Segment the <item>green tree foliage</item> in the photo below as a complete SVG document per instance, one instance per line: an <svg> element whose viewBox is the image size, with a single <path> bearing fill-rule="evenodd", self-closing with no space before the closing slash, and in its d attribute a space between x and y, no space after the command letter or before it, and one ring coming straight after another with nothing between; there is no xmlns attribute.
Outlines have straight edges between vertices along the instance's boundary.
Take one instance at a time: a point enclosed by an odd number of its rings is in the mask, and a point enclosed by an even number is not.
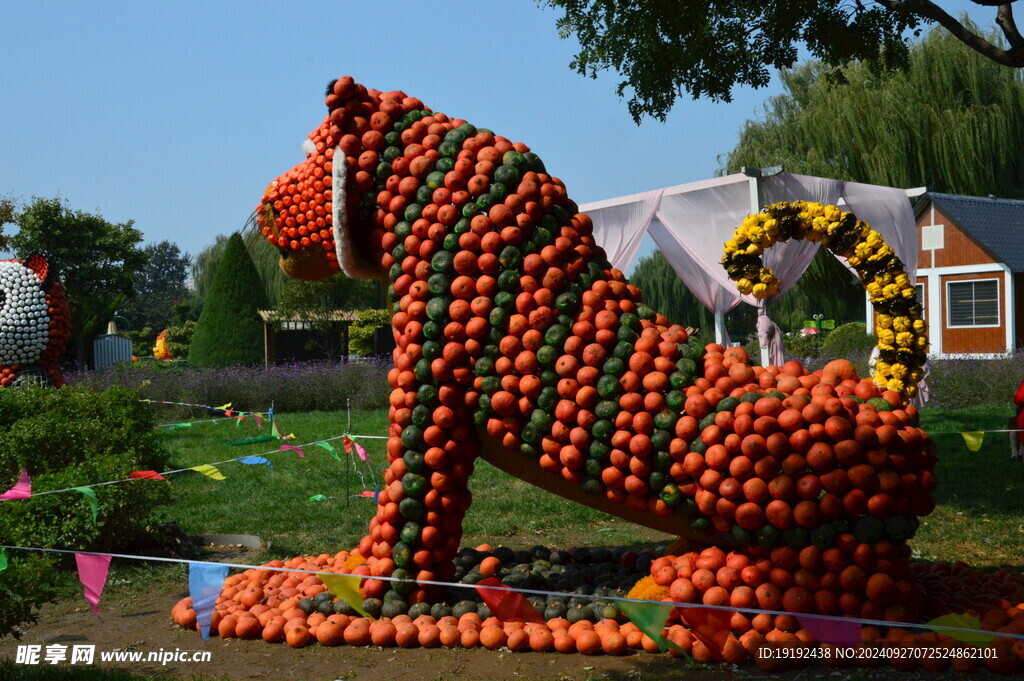
<svg viewBox="0 0 1024 681"><path fill-rule="evenodd" d="M236 233L229 238L208 289L202 310L190 345L188 359L190 363L199 366L251 365L263 360L263 329L256 310L267 307L262 283L240 235Z"/></svg>
<svg viewBox="0 0 1024 681"><path fill-rule="evenodd" d="M336 359L341 352L341 328L336 317L336 310L352 310L372 307L376 302L376 285L371 281L350 279L343 274L338 274L321 281L288 280L281 294L277 312L278 319L289 321L302 321L308 325L307 349L314 350L331 360Z"/></svg>
<svg viewBox="0 0 1024 681"><path fill-rule="evenodd" d="M841 323L863 318L863 290L852 275L829 253L820 249L808 269L794 287L769 304L769 314L783 331L795 331L803 327L802 322L817 313ZM714 338L714 317L685 286L661 252L657 251L653 255L641 258L629 281L642 289L645 302L672 322L701 329L701 337L710 340ZM750 305L742 304L726 315L726 327L734 341L740 341L754 332L757 311Z"/></svg>
<svg viewBox="0 0 1024 681"><path fill-rule="evenodd" d="M713 314L703 306L684 284L660 251L656 251L652 255L641 258L628 280L642 290L644 302L654 310L666 316L671 322L701 330L701 335L706 338L714 338L714 323Z"/></svg>
<svg viewBox="0 0 1024 681"><path fill-rule="evenodd" d="M242 238L251 257L262 282L268 306L274 309L278 306L285 286L289 279L279 267L279 255L277 249L271 246L258 231L251 230L244 233ZM192 266L192 282L194 306L197 316L202 308L202 303L228 241L228 236L218 235L213 243L206 247L196 256Z"/></svg>
<svg viewBox="0 0 1024 681"><path fill-rule="evenodd" d="M4 234L4 226L15 221L17 213L17 202L12 198L8 197L0 198L0 251L7 251L10 247L10 236Z"/></svg>
<svg viewBox="0 0 1024 681"><path fill-rule="evenodd" d="M1024 198L1024 84L1020 72L1009 70L961 47L952 36L936 29L911 47L907 71L876 76L865 63L854 62L839 70L840 78L833 78L821 64L814 61L782 74L784 93L767 101L761 121L747 121L738 143L726 159L725 172L736 172L744 166L784 165L787 171L899 187L927 186L935 191Z"/></svg>
<svg viewBox="0 0 1024 681"><path fill-rule="evenodd" d="M119 311L130 323L133 330L149 327L158 332L167 327L174 313L174 305L189 295L186 284L191 261L189 254L182 252L177 245L165 240L158 243L149 244L143 249L148 258L147 266L135 274L134 285L135 297L127 302Z"/></svg>
<svg viewBox="0 0 1024 681"><path fill-rule="evenodd" d="M561 38L575 37L581 46L569 67L595 79L599 71L614 70L623 78L616 89L620 97L629 92L628 109L638 123L647 114L663 121L682 90L693 96L729 101L735 84L762 87L769 83L772 69L790 69L797 61L800 48L827 65L838 66L852 60L866 61L875 72L906 65L908 35L924 24L937 23L955 39L995 65L1024 67L1024 42L1014 22L1010 3L991 0L972 0L979 5L995 5L996 19L1003 33L1000 37L985 35L967 21L958 20L930 0L820 0L816 2L765 2L761 0L651 0L639 3L622 0L541 0L542 4L561 10L557 25Z"/></svg>
<svg viewBox="0 0 1024 681"><path fill-rule="evenodd" d="M132 221L118 224L110 223L98 215L74 210L61 199L34 198L30 204L18 211L14 220L20 231L10 239L10 244L19 257L25 257L34 251L45 251L56 265L70 306L72 326L72 343L78 362L84 365L87 358L87 340L99 333L117 307L133 295L134 277L146 266L147 256L138 246L143 237Z"/></svg>
<svg viewBox="0 0 1024 681"><path fill-rule="evenodd" d="M217 235L213 244L206 247L197 254L192 264L192 288L197 305L197 310L201 313L202 303L205 299L229 239L227 235Z"/></svg>

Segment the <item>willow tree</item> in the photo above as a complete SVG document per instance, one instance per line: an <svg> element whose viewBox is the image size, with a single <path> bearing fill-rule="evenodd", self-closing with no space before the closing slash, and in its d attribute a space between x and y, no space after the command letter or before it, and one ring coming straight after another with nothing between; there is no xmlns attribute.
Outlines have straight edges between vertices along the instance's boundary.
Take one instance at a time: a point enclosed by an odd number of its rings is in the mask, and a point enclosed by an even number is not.
<svg viewBox="0 0 1024 681"><path fill-rule="evenodd" d="M733 151L725 157L725 172L736 172L744 166L765 167L782 163L787 171L899 187L928 186L931 190L976 195L1024 198L1024 81L1019 71L1007 69L976 53L964 49L956 38L936 29L911 46L907 71L876 73L863 62L854 62L834 72L814 61L782 74L784 93L767 101L761 119L747 122Z"/></svg>
<svg viewBox="0 0 1024 681"><path fill-rule="evenodd" d="M1024 37L1016 25L1011 0L969 0L993 13L1001 33L987 35L968 20L950 15L951 0L829 0L774 2L759 0L649 0L641 3L622 0L537 0L562 12L556 23L561 38L575 37L580 47L569 67L595 79L600 72L612 70L622 77L616 93L629 97L628 107L638 125L646 115L663 121L684 90L695 98L730 101L735 85L763 87L770 83L772 69L793 68L802 52L833 67L853 60L863 60L876 69L906 67L909 41L925 26L934 25L980 57L1002 67L1024 68Z"/></svg>

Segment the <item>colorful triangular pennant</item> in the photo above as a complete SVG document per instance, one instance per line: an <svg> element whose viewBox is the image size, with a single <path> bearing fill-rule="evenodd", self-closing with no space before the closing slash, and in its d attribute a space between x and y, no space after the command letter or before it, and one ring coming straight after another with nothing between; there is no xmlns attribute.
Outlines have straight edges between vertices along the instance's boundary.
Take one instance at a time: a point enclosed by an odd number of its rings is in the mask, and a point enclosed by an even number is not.
<svg viewBox="0 0 1024 681"><path fill-rule="evenodd" d="M490 609L493 615L503 622L515 621L520 622L535 622L541 624L545 622L542 616L522 594L507 587L494 577L490 577L476 583L475 587L482 600ZM483 586L490 586L499 587L500 589L479 588Z"/></svg>
<svg viewBox="0 0 1024 681"><path fill-rule="evenodd" d="M208 563L189 563L189 587L193 608L196 614L197 628L205 640L209 638L213 612L216 600L219 596L228 572L228 566Z"/></svg>
<svg viewBox="0 0 1024 681"><path fill-rule="evenodd" d="M315 445L320 447L336 460L341 461L340 456L337 452L336 448L328 442L323 441L321 442L314 443Z"/></svg>
<svg viewBox="0 0 1024 681"><path fill-rule="evenodd" d="M975 452L979 451L983 443L984 437L984 431L971 431L969 432L961 432L961 434L969 451Z"/></svg>
<svg viewBox="0 0 1024 681"><path fill-rule="evenodd" d="M5 500L25 499L31 497L31 480L29 475L27 469L23 468L15 485L1 495L0 496L0 501Z"/></svg>
<svg viewBox="0 0 1024 681"><path fill-rule="evenodd" d="M296 452L299 458L305 458L305 455L301 447L290 445L284 444L280 446L279 451L291 450Z"/></svg>
<svg viewBox="0 0 1024 681"><path fill-rule="evenodd" d="M155 471L151 470L147 470L143 471L136 471L129 474L129 478L134 479L142 479L165 480L167 479L165 478Z"/></svg>
<svg viewBox="0 0 1024 681"><path fill-rule="evenodd" d="M94 615L99 615L99 601L107 579L111 555L103 555L79 553L75 553L75 557L80 581L84 589L84 596L91 606Z"/></svg>
<svg viewBox="0 0 1024 681"><path fill-rule="evenodd" d="M224 480L225 476L214 466L207 464L202 464L194 467L190 467L190 469L201 473L215 480Z"/></svg>
<svg viewBox="0 0 1024 681"><path fill-rule="evenodd" d="M840 619L827 619L815 617L797 615L796 618L800 625L812 635L818 642L841 647L853 647L859 645L862 626L859 622Z"/></svg>
<svg viewBox="0 0 1024 681"><path fill-rule="evenodd" d="M240 463L252 465L261 464L273 467L271 462L267 459L263 457L257 456L247 456L249 457L244 457L237 460Z"/></svg>
<svg viewBox="0 0 1024 681"><path fill-rule="evenodd" d="M977 617L956 613L950 613L934 619L923 625L927 627L932 625L974 630L970 632L964 631L937 630L941 634L970 645L984 647L994 639L996 635L981 631L981 623Z"/></svg>
<svg viewBox="0 0 1024 681"><path fill-rule="evenodd" d="M94 490L88 487L76 487L75 489L84 495L90 507L91 512L94 524L96 524L98 515L98 501Z"/></svg>
<svg viewBox="0 0 1024 681"><path fill-rule="evenodd" d="M365 617L371 617L362 607L362 598L357 587L361 578L357 576L337 574L318 574L320 578L330 591L338 598L343 600L351 606L353 610Z"/></svg>

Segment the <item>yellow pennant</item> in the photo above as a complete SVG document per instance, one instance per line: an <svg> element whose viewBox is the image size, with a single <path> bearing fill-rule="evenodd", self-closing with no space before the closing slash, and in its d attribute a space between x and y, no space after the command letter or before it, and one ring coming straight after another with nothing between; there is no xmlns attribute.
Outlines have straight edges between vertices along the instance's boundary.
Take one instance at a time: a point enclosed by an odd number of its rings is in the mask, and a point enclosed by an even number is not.
<svg viewBox="0 0 1024 681"><path fill-rule="evenodd" d="M982 445L984 437L984 431L974 431L972 432L961 432L961 434L969 451L975 452L979 451Z"/></svg>
<svg viewBox="0 0 1024 681"><path fill-rule="evenodd" d="M206 464L192 467L190 469L201 473L215 480L224 480L225 476L215 467L211 465Z"/></svg>
<svg viewBox="0 0 1024 681"><path fill-rule="evenodd" d="M216 410L226 411L226 410L231 408L232 404L231 402L225 404L218 407L215 407Z"/></svg>
<svg viewBox="0 0 1024 681"><path fill-rule="evenodd" d="M358 589L358 585L361 578L357 576L337 574L319 574L318 576L333 594L347 603L357 612L365 617L371 617L362 607L362 598Z"/></svg>
<svg viewBox="0 0 1024 681"><path fill-rule="evenodd" d="M934 625L957 628L972 631L958 631L936 630L936 632L965 643L979 647L984 647L994 639L995 635L989 632L981 630L981 624L978 618L973 616L955 613L951 613L929 621L924 626Z"/></svg>
<svg viewBox="0 0 1024 681"><path fill-rule="evenodd" d="M357 552L353 552L345 561L342 566L342 569L351 570L366 563L366 559Z"/></svg>

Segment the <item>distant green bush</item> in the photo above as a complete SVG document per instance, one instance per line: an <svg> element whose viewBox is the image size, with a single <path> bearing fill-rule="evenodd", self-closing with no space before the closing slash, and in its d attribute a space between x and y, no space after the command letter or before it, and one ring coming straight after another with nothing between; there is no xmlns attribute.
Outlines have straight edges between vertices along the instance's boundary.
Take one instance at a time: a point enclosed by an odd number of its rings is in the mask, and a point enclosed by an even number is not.
<svg viewBox="0 0 1024 681"><path fill-rule="evenodd" d="M359 320L351 325L349 332L349 352L354 355L366 356L374 354L374 333L377 328L389 326L391 317L387 310L370 309L361 311L359 315Z"/></svg>
<svg viewBox="0 0 1024 681"><path fill-rule="evenodd" d="M147 527L155 521L157 508L171 500L166 482L140 481L92 488L99 506L95 523L86 496L76 491L42 496L37 493L127 478L134 470L163 469L167 455L148 406L140 402L135 392L117 388L101 392L66 386L61 390L25 389L0 391L0 487L5 489L15 482L23 468L29 472L35 497L0 503L0 544L47 548L99 551L131 550L146 534ZM9 556L10 567L0 575L0 636L24 620L33 609L50 598L46 564L21 556Z"/></svg>
<svg viewBox="0 0 1024 681"><path fill-rule="evenodd" d="M848 358L852 355L869 354L877 343L877 336L866 334L866 325L862 322L852 322L840 326L828 333L822 345L822 355L828 359L843 358Z"/></svg>
<svg viewBox="0 0 1024 681"><path fill-rule="evenodd" d="M240 235L236 233L229 239L206 296L189 349L188 362L196 366L255 365L263 359L263 330L256 311L266 307L265 293L261 279Z"/></svg>

